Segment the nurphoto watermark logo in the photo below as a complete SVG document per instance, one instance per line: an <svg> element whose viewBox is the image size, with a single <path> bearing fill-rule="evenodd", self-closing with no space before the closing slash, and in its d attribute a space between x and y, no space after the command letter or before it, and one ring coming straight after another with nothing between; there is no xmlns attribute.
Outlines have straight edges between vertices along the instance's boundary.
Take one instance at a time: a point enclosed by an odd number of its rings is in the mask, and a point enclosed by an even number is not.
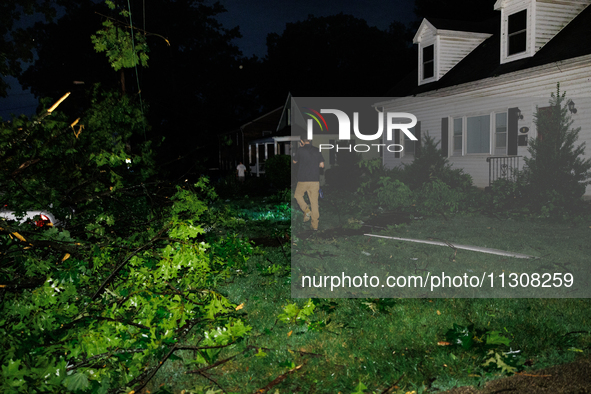
<svg viewBox="0 0 591 394"><path fill-rule="evenodd" d="M417 137L410 131L417 123L417 117L411 113L401 112L385 112L377 111L374 120L377 114L377 131L373 133L374 128L370 131L366 121L365 127L360 126L360 111L352 111L353 123L349 114L344 110L332 108L328 109L324 108L319 111L308 107L302 107L302 114L306 116L306 135L308 140L313 140L315 127L326 134L331 134L327 121L323 114L335 115L338 125L338 141L344 143L321 143L318 147L320 151L327 150L341 150L354 151L360 153L369 152L373 148L380 152L384 150L395 153L403 151L404 145L394 142L394 130L400 130L409 140L418 141ZM386 140L394 143L346 144L352 140L351 128L356 139L364 141L381 141L385 128ZM369 116L366 112L363 116Z"/></svg>

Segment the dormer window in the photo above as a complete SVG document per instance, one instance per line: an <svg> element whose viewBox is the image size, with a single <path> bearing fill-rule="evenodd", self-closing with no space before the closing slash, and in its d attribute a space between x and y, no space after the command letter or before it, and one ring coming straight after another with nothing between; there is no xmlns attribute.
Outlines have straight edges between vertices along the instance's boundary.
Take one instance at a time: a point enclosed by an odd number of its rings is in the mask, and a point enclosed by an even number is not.
<svg viewBox="0 0 591 394"><path fill-rule="evenodd" d="M509 56L520 53L525 52L527 48L527 9L508 16L508 37L507 56Z"/></svg>
<svg viewBox="0 0 591 394"><path fill-rule="evenodd" d="M418 44L418 84L423 85L440 80L443 76L486 39L493 35L488 32L483 32L489 27L477 25L466 26L465 22L439 20L435 21L437 27L427 19L423 20L413 39L413 43ZM470 31L461 30L466 28Z"/></svg>
<svg viewBox="0 0 591 394"><path fill-rule="evenodd" d="M583 11L587 7L591 5L591 0L497 0L493 8L501 13L501 32L500 63L503 64L533 56Z"/></svg>
<svg viewBox="0 0 591 394"><path fill-rule="evenodd" d="M423 80L430 78L434 76L434 45L430 45L423 48L422 58L423 62L422 64Z"/></svg>
<svg viewBox="0 0 591 394"><path fill-rule="evenodd" d="M536 12L539 12L536 0L499 0L495 6L496 9L501 11L501 34L500 63L502 64L533 56L535 54L536 40Z"/></svg>

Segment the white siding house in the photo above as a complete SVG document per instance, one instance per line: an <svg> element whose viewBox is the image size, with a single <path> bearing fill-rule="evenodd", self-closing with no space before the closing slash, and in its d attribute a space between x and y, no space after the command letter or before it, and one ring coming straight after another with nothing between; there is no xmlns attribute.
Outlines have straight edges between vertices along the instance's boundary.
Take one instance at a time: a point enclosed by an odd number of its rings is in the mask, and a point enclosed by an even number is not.
<svg viewBox="0 0 591 394"><path fill-rule="evenodd" d="M488 187L494 163L504 162L508 171L513 167L523 167L523 157L527 155L527 139L539 137L533 120L536 109L546 107L551 93L556 92L557 84L575 104L576 112L572 113L573 127L582 127L578 143L586 142L586 157L591 156L591 5L591 0L498 0L493 7L500 13L495 21L470 26L462 22L423 20L413 41L419 46L417 77L407 78L390 92L388 96L400 98L381 101L374 105L381 110L391 112L409 112L415 114L420 122L414 133L426 133L440 141L440 146L455 168L461 168L472 177L477 187ZM402 153L384 153L383 162L389 168L413 161L415 155ZM395 135L395 143L406 144L400 135ZM591 197L591 186L585 194Z"/></svg>

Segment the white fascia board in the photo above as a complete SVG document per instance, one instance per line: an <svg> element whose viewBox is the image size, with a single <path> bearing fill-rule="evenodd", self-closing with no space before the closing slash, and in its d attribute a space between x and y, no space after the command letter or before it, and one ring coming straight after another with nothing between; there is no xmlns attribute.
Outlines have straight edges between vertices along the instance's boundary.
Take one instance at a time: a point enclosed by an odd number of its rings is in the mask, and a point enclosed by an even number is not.
<svg viewBox="0 0 591 394"><path fill-rule="evenodd" d="M587 4L591 3L591 1L589 0L537 0L535 1L540 2L554 4L571 5L578 4Z"/></svg>
<svg viewBox="0 0 591 394"><path fill-rule="evenodd" d="M282 136L278 137L276 136L271 138L276 142L295 141L299 141L301 137L297 136Z"/></svg>
<svg viewBox="0 0 591 394"><path fill-rule="evenodd" d="M490 77L475 81L424 92L413 97L445 97L460 94L465 94L473 92L477 92L482 89L502 85L509 83L517 83L522 80L526 80L530 78L564 72L569 70L588 66L591 62L591 55L586 55L576 58L567 59L509 73L494 77ZM378 102L375 106L381 106ZM435 95L429 95L434 93L438 93ZM384 101L382 105L389 101Z"/></svg>
<svg viewBox="0 0 591 394"><path fill-rule="evenodd" d="M531 68L475 81L433 90L417 94L413 96L397 97L384 100L373 104L374 107L379 107L383 108L408 102L408 99L416 99L416 97L437 98L448 97L458 95L470 95L470 93L475 93L484 88L489 88L510 83L517 83L522 80L526 80L530 78L554 74L558 72L564 72L569 70L588 66L591 62L591 55L585 55L581 57L554 62ZM482 95L476 94L475 97L487 97L487 95Z"/></svg>
<svg viewBox="0 0 591 394"><path fill-rule="evenodd" d="M498 11L505 7L506 3L506 0L497 0L494 5L494 10L496 10Z"/></svg>
<svg viewBox="0 0 591 394"><path fill-rule="evenodd" d="M591 2L588 0L535 0L536 2L540 2L558 4L568 5L581 4L588 4ZM495 4L494 5L494 10L500 11L501 9L506 7L509 0L497 0Z"/></svg>
<svg viewBox="0 0 591 394"><path fill-rule="evenodd" d="M460 38L477 39L483 41L493 36L492 34L486 33L479 33L462 31L446 30L438 29L435 34L447 37L456 37Z"/></svg>

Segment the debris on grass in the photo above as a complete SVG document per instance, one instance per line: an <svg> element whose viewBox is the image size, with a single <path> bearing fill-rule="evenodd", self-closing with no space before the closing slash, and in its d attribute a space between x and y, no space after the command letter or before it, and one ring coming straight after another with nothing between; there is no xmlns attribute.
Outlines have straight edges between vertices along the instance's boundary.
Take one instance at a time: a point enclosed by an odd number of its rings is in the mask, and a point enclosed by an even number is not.
<svg viewBox="0 0 591 394"><path fill-rule="evenodd" d="M498 255L509 257L529 259L534 259L538 257L514 252L505 251L496 249L475 246L454 244L447 242L438 241L430 240L423 240L404 238L371 234L363 234L366 236L376 237L401 241L427 244L441 246L447 246L451 247L455 249L460 249L479 252Z"/></svg>

